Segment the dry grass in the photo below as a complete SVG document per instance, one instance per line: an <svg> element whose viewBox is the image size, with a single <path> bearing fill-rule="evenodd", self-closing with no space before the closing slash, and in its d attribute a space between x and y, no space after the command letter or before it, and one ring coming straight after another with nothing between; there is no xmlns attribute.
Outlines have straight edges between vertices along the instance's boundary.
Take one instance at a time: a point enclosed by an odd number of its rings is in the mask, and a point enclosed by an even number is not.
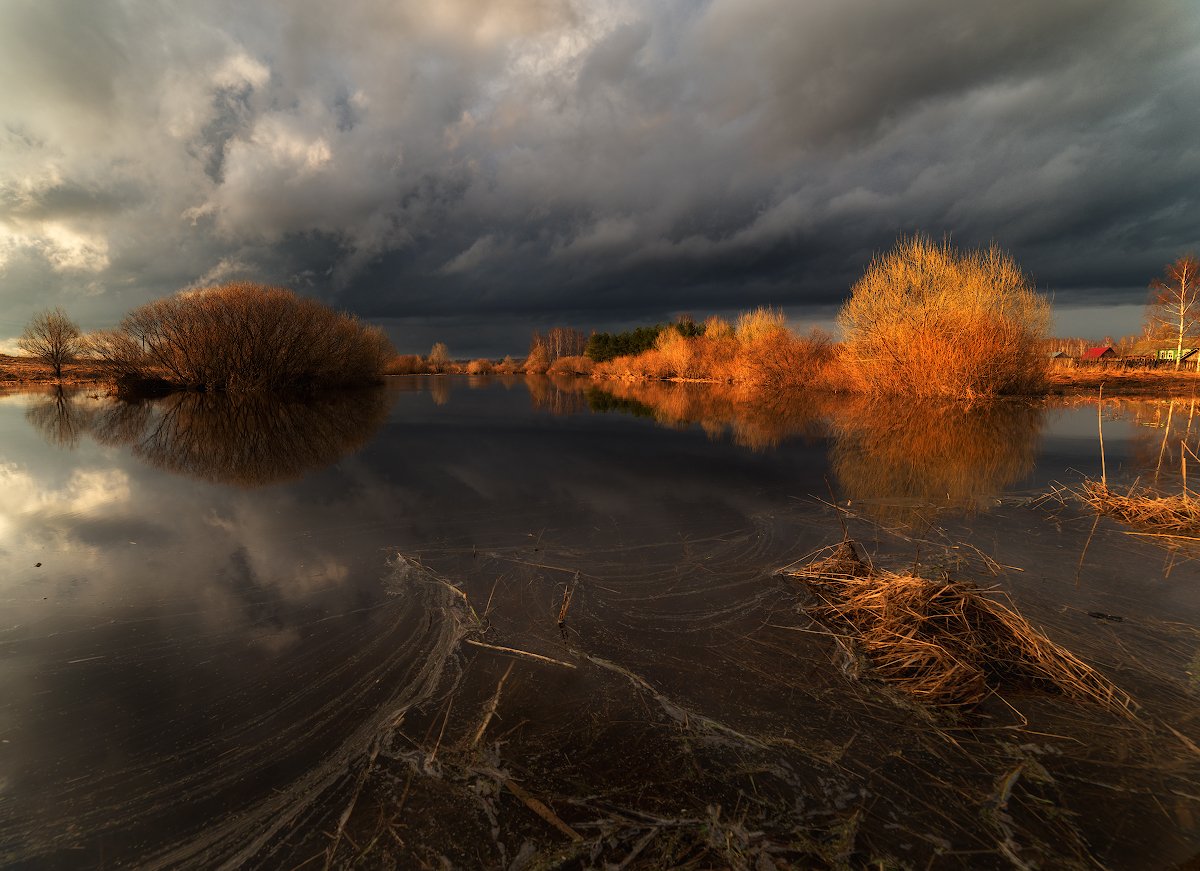
<svg viewBox="0 0 1200 871"><path fill-rule="evenodd" d="M982 251L960 252L948 245L919 236L901 239L890 253L874 258L837 318L844 335L845 372L853 388L867 393L901 394L935 398L973 398L1004 394L1035 394L1044 390L1049 361L1042 349L1049 325L1050 308L1010 256L994 246Z"/></svg>
<svg viewBox="0 0 1200 871"><path fill-rule="evenodd" d="M1102 385L1106 396L1115 395L1157 397L1162 396L1185 396L1195 391L1200 384L1200 374L1193 370L1177 370L1167 367L1108 367L1052 368L1049 376L1049 387L1053 392L1076 395L1081 394L1093 396L1096 390Z"/></svg>
<svg viewBox="0 0 1200 871"><path fill-rule="evenodd" d="M1078 498L1099 513L1108 515L1128 524L1164 531L1181 532L1200 532L1200 501L1186 493L1174 495L1162 495L1148 488L1131 488L1124 494L1114 491L1101 482L1087 479L1076 493Z"/></svg>
<svg viewBox="0 0 1200 871"><path fill-rule="evenodd" d="M791 575L804 582L821 602L811 610L821 621L840 631L865 655L875 674L909 692L923 702L937 706L969 706L1009 687L1046 690L1077 700L1090 702L1128 717L1132 699L1103 676L1051 640L999 599L996 592L958 581L939 581L877 569L860 558L849 538Z"/></svg>
<svg viewBox="0 0 1200 871"><path fill-rule="evenodd" d="M110 376L108 370L92 359L79 359L64 364L61 378L56 378L54 370L50 365L31 357L0 355L0 385L7 384L15 386L27 383L51 383L60 381L66 384L99 382L108 380Z"/></svg>

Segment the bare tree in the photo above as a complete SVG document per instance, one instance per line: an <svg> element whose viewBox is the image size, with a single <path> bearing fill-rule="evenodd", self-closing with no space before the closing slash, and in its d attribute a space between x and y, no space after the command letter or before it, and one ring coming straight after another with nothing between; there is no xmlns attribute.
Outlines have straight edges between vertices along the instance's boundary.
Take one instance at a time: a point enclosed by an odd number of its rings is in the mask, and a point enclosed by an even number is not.
<svg viewBox="0 0 1200 871"><path fill-rule="evenodd" d="M1151 295L1147 311L1147 321L1160 327L1176 340L1175 368L1179 369L1185 336L1195 333L1200 326L1200 262L1194 254L1186 254L1167 266L1164 278L1158 278L1151 282Z"/></svg>
<svg viewBox="0 0 1200 871"><path fill-rule="evenodd" d="M432 347L430 353L427 358L427 363L431 371L435 373L442 373L447 367L450 360L447 346L441 342L437 342Z"/></svg>
<svg viewBox="0 0 1200 871"><path fill-rule="evenodd" d="M18 347L28 355L49 365L54 369L55 377L61 379L63 365L73 361L84 351L86 344L79 328L62 309L57 308L37 314L29 323L17 341Z"/></svg>
<svg viewBox="0 0 1200 871"><path fill-rule="evenodd" d="M581 356L584 352L587 342L587 336L580 330L564 327L553 327L545 334L536 331L532 334L529 353L533 354L535 348L542 346L550 363L562 357Z"/></svg>

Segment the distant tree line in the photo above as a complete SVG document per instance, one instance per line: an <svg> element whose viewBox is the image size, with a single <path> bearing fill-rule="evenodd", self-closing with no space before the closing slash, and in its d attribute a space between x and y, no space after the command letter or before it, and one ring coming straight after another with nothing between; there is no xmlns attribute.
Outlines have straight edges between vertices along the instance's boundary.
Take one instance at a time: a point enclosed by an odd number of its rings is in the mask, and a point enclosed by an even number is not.
<svg viewBox="0 0 1200 871"><path fill-rule="evenodd" d="M617 357L641 354L654 348L659 336L665 331L673 329L683 338L695 338L703 335L705 331L704 325L695 323L691 318L684 317L673 323L639 327L632 330L617 333L593 332L588 339L583 354L595 362L607 362Z"/></svg>

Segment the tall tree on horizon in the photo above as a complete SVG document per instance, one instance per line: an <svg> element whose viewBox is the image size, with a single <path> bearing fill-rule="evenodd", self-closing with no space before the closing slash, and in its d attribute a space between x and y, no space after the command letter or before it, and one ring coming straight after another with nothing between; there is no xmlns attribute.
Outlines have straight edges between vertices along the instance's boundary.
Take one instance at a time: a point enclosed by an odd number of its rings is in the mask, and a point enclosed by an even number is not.
<svg viewBox="0 0 1200 871"><path fill-rule="evenodd" d="M1160 326L1176 340L1175 370L1179 369L1185 336L1200 328L1200 262L1194 254L1189 253L1180 257L1166 267L1164 278L1155 278L1150 284L1151 294L1147 309L1147 319L1151 324ZM1200 370L1200 358L1196 363Z"/></svg>

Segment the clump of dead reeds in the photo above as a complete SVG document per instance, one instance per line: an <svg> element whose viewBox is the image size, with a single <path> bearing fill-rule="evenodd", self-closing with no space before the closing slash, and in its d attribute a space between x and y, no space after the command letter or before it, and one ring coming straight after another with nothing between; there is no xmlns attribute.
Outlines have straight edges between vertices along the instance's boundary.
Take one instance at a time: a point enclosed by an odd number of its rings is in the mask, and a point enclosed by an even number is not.
<svg viewBox="0 0 1200 871"><path fill-rule="evenodd" d="M1099 513L1108 515L1128 524L1167 531L1200 531L1200 500L1186 493L1171 495L1160 494L1149 488L1132 487L1124 493L1111 489L1103 482L1086 479L1075 494L1079 499Z"/></svg>
<svg viewBox="0 0 1200 871"><path fill-rule="evenodd" d="M786 573L804 582L820 601L810 613L841 634L838 638L861 652L877 676L902 688L921 701L936 706L970 706L1006 687L1041 689L1095 704L1124 715L1130 715L1131 698L1108 680L1046 636L998 598L999 593L962 581L925 579L910 573L897 573L879 569L861 559L848 538L802 568Z"/></svg>

